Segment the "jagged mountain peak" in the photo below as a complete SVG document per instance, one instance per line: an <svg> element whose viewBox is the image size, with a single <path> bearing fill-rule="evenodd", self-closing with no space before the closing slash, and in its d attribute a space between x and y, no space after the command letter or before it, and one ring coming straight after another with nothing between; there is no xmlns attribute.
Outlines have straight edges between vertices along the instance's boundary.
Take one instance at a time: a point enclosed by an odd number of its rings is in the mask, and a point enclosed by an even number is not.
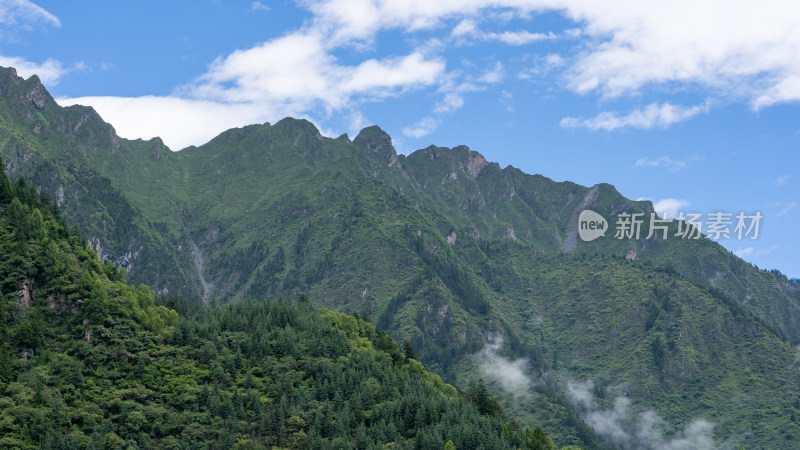
<svg viewBox="0 0 800 450"><path fill-rule="evenodd" d="M409 159L414 160L426 160L435 161L434 164L446 166L446 169L453 170L459 170L466 174L471 178L477 178L487 166L496 166L497 170L500 166L496 163L489 163L484 156L478 152L471 150L467 145L460 145L452 148L442 147L432 145L424 149L419 150L409 155Z"/></svg>
<svg viewBox="0 0 800 450"><path fill-rule="evenodd" d="M20 117L26 116L29 120L35 118L35 111L44 111L57 104L53 98L41 82L40 78L36 75L33 75L27 79L20 78L14 68L10 68L0 67L0 95L9 98L16 97L18 107L14 108L17 113Z"/></svg>
<svg viewBox="0 0 800 450"><path fill-rule="evenodd" d="M373 125L362 129L353 141L353 144L366 148L374 152L383 154L391 152L396 153L392 143L392 139L391 136L377 125Z"/></svg>
<svg viewBox="0 0 800 450"><path fill-rule="evenodd" d="M286 117L274 124L275 129L286 132L293 136L295 141L299 141L302 136L309 136L316 140L321 140L323 136L317 127L311 121L302 118Z"/></svg>
<svg viewBox="0 0 800 450"><path fill-rule="evenodd" d="M356 146L365 149L378 156L381 162L393 170L397 170L401 169L400 159L393 145L391 136L377 125L363 128L352 142Z"/></svg>

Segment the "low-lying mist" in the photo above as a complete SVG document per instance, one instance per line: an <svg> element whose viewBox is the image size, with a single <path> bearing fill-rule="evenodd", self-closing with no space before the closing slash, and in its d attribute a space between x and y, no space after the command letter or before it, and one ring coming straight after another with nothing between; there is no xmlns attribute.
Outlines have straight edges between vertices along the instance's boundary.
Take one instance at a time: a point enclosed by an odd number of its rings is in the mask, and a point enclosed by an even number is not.
<svg viewBox="0 0 800 450"><path fill-rule="evenodd" d="M627 449L675 450L680 449L702 450L716 448L712 436L713 424L701 418L694 420L683 429L669 438L665 437L664 430L667 426L667 422L654 411L650 410L639 412L630 407L630 400L622 396L616 397L612 408L604 408L599 404L594 392L594 383L590 380L583 382L567 382L567 392L570 399L580 410L586 423L593 428L599 437L620 448Z"/></svg>

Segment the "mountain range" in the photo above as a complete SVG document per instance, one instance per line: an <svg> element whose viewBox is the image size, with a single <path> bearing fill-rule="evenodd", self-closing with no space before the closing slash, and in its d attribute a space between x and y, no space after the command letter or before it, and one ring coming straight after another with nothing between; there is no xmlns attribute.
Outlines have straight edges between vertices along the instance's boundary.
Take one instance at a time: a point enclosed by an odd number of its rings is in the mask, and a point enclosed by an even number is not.
<svg viewBox="0 0 800 450"><path fill-rule="evenodd" d="M696 446L777 446L800 437L800 389L796 346L800 341L800 284L775 271L760 271L709 239L681 239L674 236L683 223L669 221L670 238L615 239L611 234L587 243L579 238L579 214L588 208L615 224L628 214L654 214L651 202L628 200L608 183L587 187L501 167L465 146L446 148L432 146L406 155L396 153L390 136L374 125L355 136L324 137L310 121L292 119L228 130L206 144L173 152L158 139L124 140L89 106L60 107L35 76L23 81L12 68L0 70L0 155L12 180L21 177L48 194L96 255L126 270L128 283L152 285L157 297L212 305L305 295L314 305L361 316L400 341L407 341L424 364L447 380L467 387L483 376L510 415L524 425L541 425L560 445L640 447L664 448L684 441Z"/></svg>
<svg viewBox="0 0 800 450"><path fill-rule="evenodd" d="M464 393L424 369L409 348L405 350L384 332L359 318L312 306L306 298L239 302L199 309L199 303L175 305L182 312L157 304L152 292L145 284L134 288L125 283L124 271L109 262L105 263L70 230L57 205L20 178L13 185L5 173L0 173L0 341L0 448L26 449L251 448L427 448L556 449L555 444L540 427L524 429L507 417L481 381Z"/></svg>

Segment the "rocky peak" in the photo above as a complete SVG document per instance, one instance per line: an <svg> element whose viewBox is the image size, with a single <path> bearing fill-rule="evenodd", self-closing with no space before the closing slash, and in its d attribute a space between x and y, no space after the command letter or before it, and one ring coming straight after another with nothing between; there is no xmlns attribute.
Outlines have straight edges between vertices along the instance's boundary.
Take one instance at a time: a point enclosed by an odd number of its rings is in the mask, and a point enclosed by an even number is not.
<svg viewBox="0 0 800 450"><path fill-rule="evenodd" d="M0 67L0 94L6 97L18 97L22 102L30 105L36 110L44 110L49 105L55 104L54 100L46 89L42 84L38 76L33 75L26 80L20 77L14 68Z"/></svg>
<svg viewBox="0 0 800 450"><path fill-rule="evenodd" d="M318 141L322 139L321 133L313 123L305 119L299 119L288 117L277 122L274 126L276 129L287 132L290 137L294 140L294 144L298 145L301 139L310 137Z"/></svg>
<svg viewBox="0 0 800 450"><path fill-rule="evenodd" d="M0 90L4 96L9 96L10 92L14 86L18 85L24 81L21 77L19 77L15 69L13 68L0 67Z"/></svg>
<svg viewBox="0 0 800 450"><path fill-rule="evenodd" d="M430 146L424 149L416 151L408 157L414 159L419 158L423 158L436 161L440 164L446 166L443 170L447 173L453 174L460 170L470 178L477 178L480 174L489 164L486 160L480 153L471 150L466 146L462 145L452 148Z"/></svg>
<svg viewBox="0 0 800 450"><path fill-rule="evenodd" d="M25 83L29 85L27 91L25 94L25 98L33 105L36 110L44 110L47 105L55 102L42 84L37 76L33 74Z"/></svg>
<svg viewBox="0 0 800 450"><path fill-rule="evenodd" d="M377 126L371 126L361 130L358 135L353 141L354 145L364 148L373 153L377 154L390 168L399 167L399 161L397 153L393 146L391 137L383 130Z"/></svg>

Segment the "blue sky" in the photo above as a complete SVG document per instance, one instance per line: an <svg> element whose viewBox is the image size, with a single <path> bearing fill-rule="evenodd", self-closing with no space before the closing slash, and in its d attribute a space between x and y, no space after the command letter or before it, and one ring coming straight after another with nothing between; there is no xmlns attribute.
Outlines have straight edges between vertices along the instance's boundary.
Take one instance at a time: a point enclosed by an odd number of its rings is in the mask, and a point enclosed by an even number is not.
<svg viewBox="0 0 800 450"><path fill-rule="evenodd" d="M555 0L498 0L426 1L304 0L296 2L208 1L133 2L0 0L0 65L16 67L23 77L36 73L61 104L90 104L126 138L161 136L173 150L201 144L227 128L278 120L287 116L308 118L331 137L376 123L392 135L396 148L404 154L431 144L442 146L466 145L503 165L587 186L608 181L629 199L651 198L660 210L676 212L763 214L758 240L721 240L723 245L756 265L799 277L800 163L800 6L789 1L733 2L727 1Z"/></svg>

